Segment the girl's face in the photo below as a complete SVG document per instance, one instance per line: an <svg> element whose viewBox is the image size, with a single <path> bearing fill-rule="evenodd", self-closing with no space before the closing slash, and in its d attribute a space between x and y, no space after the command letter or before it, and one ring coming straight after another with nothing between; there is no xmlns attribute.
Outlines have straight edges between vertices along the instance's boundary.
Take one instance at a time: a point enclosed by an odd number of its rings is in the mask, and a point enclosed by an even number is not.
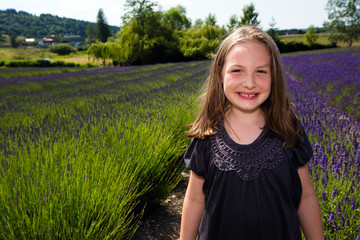
<svg viewBox="0 0 360 240"><path fill-rule="evenodd" d="M262 44L252 41L235 44L230 50L225 58L225 60L222 72L224 93L226 97L232 105L233 110L238 110L244 113L257 113L262 110L260 105L269 97L271 89L271 57L266 47Z"/></svg>

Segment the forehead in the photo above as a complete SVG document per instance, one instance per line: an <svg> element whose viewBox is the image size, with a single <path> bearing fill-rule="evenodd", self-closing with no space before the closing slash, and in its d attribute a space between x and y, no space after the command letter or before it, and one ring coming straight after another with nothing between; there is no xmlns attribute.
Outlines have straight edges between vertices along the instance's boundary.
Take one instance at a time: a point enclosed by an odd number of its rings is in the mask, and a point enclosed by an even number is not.
<svg viewBox="0 0 360 240"><path fill-rule="evenodd" d="M270 61L271 56L267 47L264 43L262 43L255 41L243 41L245 42L240 42L233 45L228 51L225 57L225 62L230 59L237 60L245 59L252 60Z"/></svg>

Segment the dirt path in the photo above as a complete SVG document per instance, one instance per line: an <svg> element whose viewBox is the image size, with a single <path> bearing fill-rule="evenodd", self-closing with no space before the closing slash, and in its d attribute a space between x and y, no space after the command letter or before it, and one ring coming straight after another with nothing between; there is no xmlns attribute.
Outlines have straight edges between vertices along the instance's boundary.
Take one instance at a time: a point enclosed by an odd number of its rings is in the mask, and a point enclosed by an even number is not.
<svg viewBox="0 0 360 240"><path fill-rule="evenodd" d="M189 174L188 172L184 172L183 175L184 178L165 201L155 208L151 212L147 213L140 223L138 230L132 239L137 240L175 240L179 238L180 225L181 221L181 215L183 200L188 182Z"/></svg>

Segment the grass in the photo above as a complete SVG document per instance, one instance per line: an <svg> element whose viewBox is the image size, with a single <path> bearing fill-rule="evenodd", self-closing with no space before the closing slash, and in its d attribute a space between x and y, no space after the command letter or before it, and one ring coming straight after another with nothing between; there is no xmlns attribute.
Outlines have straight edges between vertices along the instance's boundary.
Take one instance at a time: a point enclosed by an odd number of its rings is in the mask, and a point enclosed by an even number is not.
<svg viewBox="0 0 360 240"><path fill-rule="evenodd" d="M296 42L300 42L306 44L307 44L306 37L305 39L305 34L296 34L292 35L279 35L280 40L284 41L285 42L292 42L292 41ZM331 43L328 40L329 33L319 33L318 36L317 43L327 45ZM343 42L338 42L338 46L341 47L348 47L348 44ZM357 41L353 43L353 47L360 47L360 41Z"/></svg>
<svg viewBox="0 0 360 240"><path fill-rule="evenodd" d="M101 65L100 61L94 61L88 58L86 51L80 52L72 53L68 55L60 56L44 48L31 47L29 48L22 48L0 48L0 61L19 60L45 59L49 59L51 61L60 61L77 63L81 64L92 63L96 65Z"/></svg>
<svg viewBox="0 0 360 240"><path fill-rule="evenodd" d="M358 47L344 47L338 48L322 49L318 50L302 51L286 53L283 53L282 56L293 56L310 55L319 54L334 53L350 51L355 51L360 50L360 46Z"/></svg>

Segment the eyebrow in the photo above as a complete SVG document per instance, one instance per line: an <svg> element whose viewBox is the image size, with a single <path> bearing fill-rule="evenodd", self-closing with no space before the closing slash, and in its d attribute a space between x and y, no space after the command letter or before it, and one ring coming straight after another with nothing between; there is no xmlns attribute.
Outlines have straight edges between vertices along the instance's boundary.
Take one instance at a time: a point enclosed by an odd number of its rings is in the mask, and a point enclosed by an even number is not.
<svg viewBox="0 0 360 240"><path fill-rule="evenodd" d="M270 69L271 65L271 64L266 63L261 65L260 65L255 68L260 68L269 67ZM234 63L236 64L231 64L230 67L245 67L243 65L239 64Z"/></svg>

